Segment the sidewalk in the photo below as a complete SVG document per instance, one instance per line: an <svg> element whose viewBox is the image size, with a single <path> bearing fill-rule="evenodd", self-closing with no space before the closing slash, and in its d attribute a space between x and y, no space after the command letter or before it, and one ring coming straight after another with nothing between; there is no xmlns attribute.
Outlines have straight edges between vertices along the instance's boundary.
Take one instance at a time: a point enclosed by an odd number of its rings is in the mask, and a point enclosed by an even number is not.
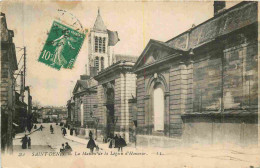
<svg viewBox="0 0 260 168"><path fill-rule="evenodd" d="M68 134L68 129L66 129L67 133L64 137L65 138L69 140L77 142L83 144L87 146L89 139L86 139L86 138L79 135L77 136L74 135L72 136ZM96 144L99 146L99 150L110 151L108 152L113 151L115 151L119 149L113 148L109 148L109 143L105 143L101 141L96 141L95 139ZM130 143L129 145L127 144L129 146L127 146L123 148L128 150L135 151L136 151L136 148L132 147Z"/></svg>

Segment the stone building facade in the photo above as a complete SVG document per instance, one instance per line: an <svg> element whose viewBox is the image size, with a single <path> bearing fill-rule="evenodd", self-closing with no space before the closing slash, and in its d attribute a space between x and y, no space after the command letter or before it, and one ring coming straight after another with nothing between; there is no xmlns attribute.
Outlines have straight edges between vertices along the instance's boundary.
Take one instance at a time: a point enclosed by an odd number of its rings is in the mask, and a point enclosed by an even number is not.
<svg viewBox="0 0 260 168"><path fill-rule="evenodd" d="M82 128L78 131L88 137L88 132L91 130L95 138L102 140L106 140L111 135L119 134L125 137L127 142L129 139L130 124L132 126L131 114L129 113L128 100L129 99L136 96L136 85L135 87L136 75L131 71L137 58L131 55L113 54L113 46L116 42L112 44L108 44L111 39L109 39L108 31L103 21L99 11L94 25L89 34L88 49L88 56L89 60L87 66L87 72L85 75L81 75L81 79L78 80L73 91L73 100L68 101L69 114L71 123ZM74 112L72 108L72 107L74 107Z"/></svg>
<svg viewBox="0 0 260 168"><path fill-rule="evenodd" d="M73 91L74 107L74 113L72 113L73 117L73 121L76 125L84 128L89 127L93 127L94 123L93 114L97 109L97 92L96 87L97 83L94 79L87 75L81 75L81 79L77 81L77 82Z"/></svg>
<svg viewBox="0 0 260 168"><path fill-rule="evenodd" d="M132 67L134 66L134 62L126 61L117 61L116 63L103 70L99 74L94 77L98 82L97 90L98 96L97 103L98 101L98 110L95 115L100 119L100 125L99 129L104 138L111 137L109 136L117 134L124 137L127 142L129 142L129 130L131 129L132 125L131 115L129 109L128 100L136 96L136 75L132 71Z"/></svg>
<svg viewBox="0 0 260 168"><path fill-rule="evenodd" d="M150 145L168 146L177 143L170 143L179 139L188 143L211 144L239 144L248 145L257 144L258 134L257 124L258 88L258 47L257 39L258 35L257 14L257 2L242 2L228 9L216 11L214 17L165 42L154 40L150 40L134 66L134 71L137 75L137 140L139 144Z"/></svg>
<svg viewBox="0 0 260 168"><path fill-rule="evenodd" d="M2 152L5 152L12 153L12 142L14 130L13 125L13 120L15 116L15 83L14 72L18 69L17 62L15 47L15 43L14 45L13 40L14 35L13 31L8 29L7 27L6 18L4 13L1 13L1 48L1 104L1 146Z"/></svg>

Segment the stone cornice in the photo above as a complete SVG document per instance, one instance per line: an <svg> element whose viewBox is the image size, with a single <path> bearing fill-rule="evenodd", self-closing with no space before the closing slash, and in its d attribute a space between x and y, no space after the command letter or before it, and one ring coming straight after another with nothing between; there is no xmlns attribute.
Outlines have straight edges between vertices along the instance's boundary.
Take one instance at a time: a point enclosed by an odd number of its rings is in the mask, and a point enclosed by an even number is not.
<svg viewBox="0 0 260 168"><path fill-rule="evenodd" d="M130 72L131 74L132 70L132 69L134 65L134 63L126 61L120 61L116 63L99 72L98 75L94 76L94 79L98 81L100 81L104 79L106 79L111 76L116 76L116 74L119 74L123 72L124 73Z"/></svg>
<svg viewBox="0 0 260 168"><path fill-rule="evenodd" d="M135 70L134 69L134 73L138 73L142 70L150 68L153 68L162 64L173 59L175 59L180 58L185 56L182 54L178 54L174 53L176 54L172 54L168 56L153 63L146 65L143 66Z"/></svg>

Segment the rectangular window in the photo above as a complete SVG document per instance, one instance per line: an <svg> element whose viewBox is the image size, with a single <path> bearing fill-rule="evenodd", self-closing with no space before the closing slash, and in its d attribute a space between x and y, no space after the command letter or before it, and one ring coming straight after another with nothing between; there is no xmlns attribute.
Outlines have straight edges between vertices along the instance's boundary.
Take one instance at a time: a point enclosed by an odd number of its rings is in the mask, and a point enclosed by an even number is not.
<svg viewBox="0 0 260 168"><path fill-rule="evenodd" d="M99 45L98 43L99 53L103 52L102 51L102 47L101 49L102 45L102 39L103 38L99 37Z"/></svg>
<svg viewBox="0 0 260 168"><path fill-rule="evenodd" d="M99 37L95 36L95 52L98 52L98 38Z"/></svg>
<svg viewBox="0 0 260 168"><path fill-rule="evenodd" d="M105 69L104 68L104 57L101 57L101 70Z"/></svg>
<svg viewBox="0 0 260 168"><path fill-rule="evenodd" d="M102 52L105 53L106 51L106 46L105 48L106 44L106 39L107 38L103 37L103 39L102 43L103 41L102 46Z"/></svg>
<svg viewBox="0 0 260 168"><path fill-rule="evenodd" d="M99 58L97 56L95 59L95 67L97 67L97 71L99 71Z"/></svg>

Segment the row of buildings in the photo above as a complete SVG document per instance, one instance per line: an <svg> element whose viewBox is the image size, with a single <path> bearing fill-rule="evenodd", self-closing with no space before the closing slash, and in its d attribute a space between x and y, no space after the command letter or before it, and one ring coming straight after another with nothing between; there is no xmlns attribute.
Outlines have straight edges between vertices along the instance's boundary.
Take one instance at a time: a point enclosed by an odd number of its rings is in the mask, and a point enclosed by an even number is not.
<svg viewBox="0 0 260 168"><path fill-rule="evenodd" d="M136 140L139 145L173 146L181 142L189 144L217 144L256 145L258 141L258 43L258 2L242 2L226 10L224 1L215 1L214 6L214 16L206 21L164 42L151 39L139 57L113 54L113 46L109 46L109 34L99 12L95 24L88 37L89 58L88 73L80 76L73 91L73 97L67 102L68 112L68 123L86 130L95 129L96 139L105 139L111 135L119 134L125 138L128 143Z"/></svg>
<svg viewBox="0 0 260 168"><path fill-rule="evenodd" d="M17 92L17 79L19 79L15 73L18 68L16 52L16 48L14 42L13 43L14 32L8 29L5 14L1 13L1 46L1 65L0 63L1 69L1 149L3 153L12 153L13 147L12 141L16 133L24 130L24 129L32 124L31 120L32 118L32 98L30 94L30 87L25 87L24 79L21 72L19 73L21 80L21 87L20 92ZM28 101L23 100L26 97Z"/></svg>

